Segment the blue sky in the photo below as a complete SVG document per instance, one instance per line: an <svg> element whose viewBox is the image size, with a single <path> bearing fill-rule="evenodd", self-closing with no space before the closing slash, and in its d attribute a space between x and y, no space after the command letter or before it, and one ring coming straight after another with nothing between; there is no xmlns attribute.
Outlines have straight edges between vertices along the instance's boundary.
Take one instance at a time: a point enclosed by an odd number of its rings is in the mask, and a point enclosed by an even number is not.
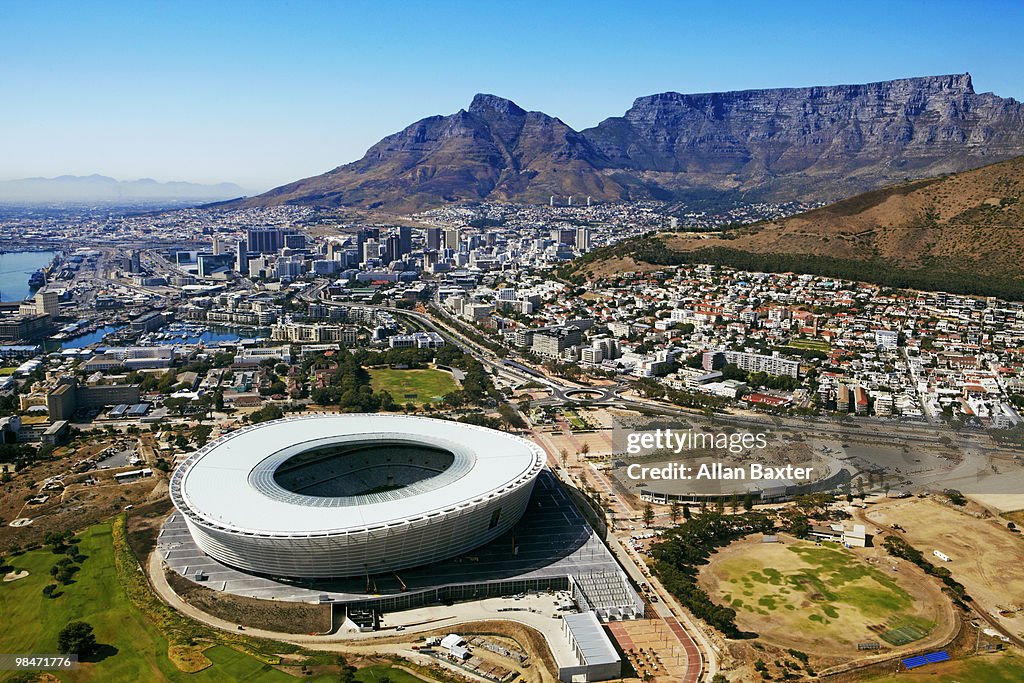
<svg viewBox="0 0 1024 683"><path fill-rule="evenodd" d="M579 130L624 111L637 96L671 90L685 92L865 82L919 75L971 72L976 90L1024 99L1023 1L968 2L681 2L300 2L49 2L34 0L0 0L0 179L45 175L101 173L124 179L232 181L258 191L357 159L372 143L422 117L465 108L476 91L494 93L558 117Z"/></svg>

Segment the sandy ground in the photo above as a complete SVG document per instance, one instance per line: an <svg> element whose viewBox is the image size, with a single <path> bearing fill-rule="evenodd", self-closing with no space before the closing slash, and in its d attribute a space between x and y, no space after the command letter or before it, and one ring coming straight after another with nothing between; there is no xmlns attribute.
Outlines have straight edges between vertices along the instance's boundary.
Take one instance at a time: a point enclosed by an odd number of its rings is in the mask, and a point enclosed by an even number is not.
<svg viewBox="0 0 1024 683"><path fill-rule="evenodd" d="M1024 493L970 493L972 494L964 494L969 498L992 510L993 512L1002 514L1015 512L1024 511ZM1018 478L1020 481L1020 488L1024 491L1024 478Z"/></svg>
<svg viewBox="0 0 1024 683"><path fill-rule="evenodd" d="M1024 637L1024 539L1006 529L1004 521L993 518L981 519L930 499L909 498L888 501L867 511L866 518L884 527L896 522L906 530L904 536L933 563L949 569L955 579L964 585L978 607L995 617L1012 633ZM932 555L934 550L939 550L951 558L951 562L944 562Z"/></svg>

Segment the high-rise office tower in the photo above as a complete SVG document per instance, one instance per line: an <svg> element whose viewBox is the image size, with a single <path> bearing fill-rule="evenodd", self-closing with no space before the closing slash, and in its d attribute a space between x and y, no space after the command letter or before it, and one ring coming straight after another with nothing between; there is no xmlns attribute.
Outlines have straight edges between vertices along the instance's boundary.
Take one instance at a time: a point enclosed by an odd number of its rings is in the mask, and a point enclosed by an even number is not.
<svg viewBox="0 0 1024 683"><path fill-rule="evenodd" d="M412 252L412 227L408 226L398 226L398 253L394 256L395 259L400 258Z"/></svg>
<svg viewBox="0 0 1024 683"><path fill-rule="evenodd" d="M384 242L383 259L384 263L389 263L393 261L400 260L402 256L401 249L401 237L397 234L391 234L386 237Z"/></svg>
<svg viewBox="0 0 1024 683"><path fill-rule="evenodd" d="M585 227L581 227L576 229L575 242L576 249L582 252L589 251L591 250L591 230Z"/></svg>
<svg viewBox="0 0 1024 683"><path fill-rule="evenodd" d="M460 232L459 228L450 228L445 231L445 247L451 249L455 252L458 252L460 248Z"/></svg>
<svg viewBox="0 0 1024 683"><path fill-rule="evenodd" d="M239 240L236 246L236 270L242 275L249 275L249 266L247 244L246 240Z"/></svg>
<svg viewBox="0 0 1024 683"><path fill-rule="evenodd" d="M300 233L293 234L285 234L283 237L283 247L288 249L299 250L305 249L307 245L306 236Z"/></svg>
<svg viewBox="0 0 1024 683"><path fill-rule="evenodd" d="M269 227L271 228L250 228L247 232L247 245L250 253L270 254L275 253L284 246L286 237L301 234L297 229L289 228ZM304 248L304 235L302 239L303 247L297 248Z"/></svg>
<svg viewBox="0 0 1024 683"><path fill-rule="evenodd" d="M371 259L376 259L380 257L379 244L375 239L366 238L363 243L363 249L362 258L363 262L369 261Z"/></svg>
<svg viewBox="0 0 1024 683"><path fill-rule="evenodd" d="M431 250L440 250L441 246L441 229L436 227L429 227L425 229L425 235L426 249Z"/></svg>

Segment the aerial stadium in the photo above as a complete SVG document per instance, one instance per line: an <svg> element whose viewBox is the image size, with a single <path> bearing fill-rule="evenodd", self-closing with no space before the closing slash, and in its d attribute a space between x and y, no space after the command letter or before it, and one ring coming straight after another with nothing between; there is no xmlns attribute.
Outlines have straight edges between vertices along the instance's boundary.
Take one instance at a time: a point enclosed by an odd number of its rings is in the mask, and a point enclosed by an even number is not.
<svg viewBox="0 0 1024 683"><path fill-rule="evenodd" d="M263 576L313 579L364 576L431 564L465 553L504 534L521 519L545 460L543 451L533 443L511 435L473 425L413 416L357 414L289 417L241 429L210 443L183 462L171 476L171 497L198 549L225 565Z"/></svg>

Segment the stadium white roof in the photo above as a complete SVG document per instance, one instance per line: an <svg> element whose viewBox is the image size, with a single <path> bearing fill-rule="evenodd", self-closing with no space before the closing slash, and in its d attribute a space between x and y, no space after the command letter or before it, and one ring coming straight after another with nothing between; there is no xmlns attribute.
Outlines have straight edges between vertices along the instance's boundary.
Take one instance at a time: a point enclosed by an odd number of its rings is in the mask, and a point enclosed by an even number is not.
<svg viewBox="0 0 1024 683"><path fill-rule="evenodd" d="M519 437L468 424L413 416L373 414L333 414L296 417L260 424L233 432L203 448L184 462L175 473L174 480L180 480L180 496L189 512L208 524L244 533L287 537L337 534L385 527L452 511L502 493L537 474L544 465L545 455L537 445ZM360 496L331 498L295 494L278 485L273 477L275 468L289 458L313 448L336 443L364 443L373 441L411 443L447 450L456 457L447 471L396 491Z"/></svg>

